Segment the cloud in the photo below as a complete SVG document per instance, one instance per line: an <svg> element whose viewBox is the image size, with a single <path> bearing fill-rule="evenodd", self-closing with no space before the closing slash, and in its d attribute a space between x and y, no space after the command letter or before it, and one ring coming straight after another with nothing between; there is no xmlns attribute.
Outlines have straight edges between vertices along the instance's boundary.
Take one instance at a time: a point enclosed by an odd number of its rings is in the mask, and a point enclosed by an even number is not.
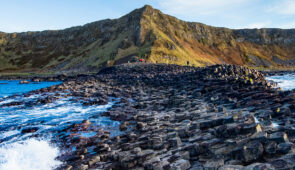
<svg viewBox="0 0 295 170"><path fill-rule="evenodd" d="M159 1L160 6L168 12L176 14L180 14L184 15L191 14L205 15L205 16L219 13L228 9L231 9L244 3L249 2L249 0L163 0Z"/></svg>
<svg viewBox="0 0 295 170"><path fill-rule="evenodd" d="M271 21L265 21L267 22L262 22L252 23L246 26L245 28L265 28L271 25Z"/></svg>
<svg viewBox="0 0 295 170"><path fill-rule="evenodd" d="M268 12L284 15L295 15L295 0L279 0L281 1L277 1L269 6L266 11Z"/></svg>
<svg viewBox="0 0 295 170"><path fill-rule="evenodd" d="M285 23L280 26L281 28L290 29L292 28L293 30L295 27L295 21L290 21L292 22Z"/></svg>

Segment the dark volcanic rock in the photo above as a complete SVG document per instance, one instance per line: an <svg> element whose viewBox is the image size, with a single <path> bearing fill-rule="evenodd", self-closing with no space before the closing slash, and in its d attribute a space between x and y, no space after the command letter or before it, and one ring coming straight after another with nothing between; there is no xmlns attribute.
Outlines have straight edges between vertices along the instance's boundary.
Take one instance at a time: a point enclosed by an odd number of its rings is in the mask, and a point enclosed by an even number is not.
<svg viewBox="0 0 295 170"><path fill-rule="evenodd" d="M30 128L25 128L21 130L22 135L23 134L28 133L34 133L35 132L40 128L36 127L28 127Z"/></svg>
<svg viewBox="0 0 295 170"><path fill-rule="evenodd" d="M66 164L73 167L96 169L207 169L288 169L294 168L294 156L295 126L294 111L295 99L290 92L283 92L278 89L273 88L271 84L264 79L264 75L258 71L244 67L229 65L218 65L202 68L186 67L173 65L137 63L139 64L126 64L103 69L98 74L91 76L79 76L74 79L69 79L61 85L36 91L41 94L51 92L66 93L77 101L81 100L84 105L99 105L107 102L114 97L120 99L113 107L102 115L121 122L119 129L123 132L120 136L113 137L102 130L92 138L86 139L74 136L68 141L78 149L68 159L64 159ZM92 125L86 121L72 127L71 131L76 132L87 130ZM52 102L58 97L52 96L39 99L37 104Z"/></svg>

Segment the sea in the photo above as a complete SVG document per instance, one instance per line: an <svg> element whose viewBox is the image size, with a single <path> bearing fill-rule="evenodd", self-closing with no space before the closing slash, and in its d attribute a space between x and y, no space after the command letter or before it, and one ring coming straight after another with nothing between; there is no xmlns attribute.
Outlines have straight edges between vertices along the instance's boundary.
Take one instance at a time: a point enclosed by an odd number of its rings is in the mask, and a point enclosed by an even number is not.
<svg viewBox="0 0 295 170"><path fill-rule="evenodd" d="M57 140L54 140L56 136L60 136L63 129L76 123L80 123L84 120L88 120L97 127L100 128L109 129L114 136L120 134L119 127L120 123L116 121L113 121L106 117L100 116L101 113L111 108L116 103L116 99L111 100L107 104L103 105L83 106L81 102L67 98L61 98L49 104L33 106L29 106L25 104L14 106L6 106L5 104L18 101L23 101L32 102L43 96L35 95L23 95L31 91L63 83L61 82L40 82L36 83L32 82L28 84L20 84L20 81L14 80L5 81L1 80L0 83L0 170L49 170L59 166L63 163L56 159L63 151L59 147ZM96 135L97 128L92 131L81 132L77 135L84 137L90 137ZM27 129L34 129L37 131L30 133L21 133Z"/></svg>
<svg viewBox="0 0 295 170"><path fill-rule="evenodd" d="M290 74L278 75L266 77L267 80L270 80L275 82L278 83L278 87L279 87L286 91L287 90L291 90L295 89L295 73L288 73Z"/></svg>

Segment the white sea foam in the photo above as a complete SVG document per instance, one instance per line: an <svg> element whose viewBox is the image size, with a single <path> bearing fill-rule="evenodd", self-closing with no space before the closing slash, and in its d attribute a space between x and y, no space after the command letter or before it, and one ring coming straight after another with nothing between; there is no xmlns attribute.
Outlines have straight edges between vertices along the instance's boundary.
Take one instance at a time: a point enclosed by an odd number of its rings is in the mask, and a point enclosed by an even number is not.
<svg viewBox="0 0 295 170"><path fill-rule="evenodd" d="M21 132L17 130L11 130L13 131L9 131L2 133L0 133L0 138L4 138L15 135Z"/></svg>
<svg viewBox="0 0 295 170"><path fill-rule="evenodd" d="M278 128L279 126L279 124L275 122L272 122L271 125L273 128Z"/></svg>
<svg viewBox="0 0 295 170"><path fill-rule="evenodd" d="M34 94L36 95L32 95L28 97L25 98L29 99L34 99L40 97L40 95L38 94Z"/></svg>
<svg viewBox="0 0 295 170"><path fill-rule="evenodd" d="M272 76L265 78L268 80L274 81L274 82L278 83L278 87L280 87L284 90L291 90L295 88L295 74L285 74L287 75L277 76Z"/></svg>
<svg viewBox="0 0 295 170"><path fill-rule="evenodd" d="M92 115L96 115L110 108L114 105L114 102L109 102L108 104L99 106L95 105L91 106L84 106L80 103L75 103L71 102L69 98L62 98L52 103L40 106L34 107L22 108L24 107L16 108L9 108L11 107L4 108L0 108L0 124L13 126L16 125L21 125L32 124L36 125L39 129L37 133L41 133L46 130L47 131L69 122L80 122L86 119L89 119L94 123L102 127L107 126L118 126L120 122L112 121L105 117L99 117L94 119L90 119ZM0 137L3 136L8 137L12 137L16 134L13 132L8 132L4 134L0 133ZM4 142L12 142L10 140ZM41 121L45 121L40 124Z"/></svg>
<svg viewBox="0 0 295 170"><path fill-rule="evenodd" d="M254 115L254 120L256 124L260 123L260 122Z"/></svg>
<svg viewBox="0 0 295 170"><path fill-rule="evenodd" d="M85 106L81 103L84 101L78 102L72 101L70 97L66 98L61 98L52 103L44 105L39 105L32 107L24 105L15 107L0 107L0 127L5 130L0 132L0 139L4 139L0 145L0 170L46 170L53 169L62 163L55 158L60 154L58 148L53 146L46 140L39 140L31 138L34 135L46 136L50 139L57 136L55 136L60 127L63 127L86 119L92 122L92 124L103 127L117 127L120 122L113 121L106 117L103 117L99 114L113 106L116 102L109 102L108 104L99 106L95 105L91 106ZM20 96L4 98L1 98L0 105L1 105L15 101L36 102L38 98L43 98L43 95L32 95L27 97ZM38 127L37 131L33 133L21 133L22 129L27 127ZM79 134L84 137L93 137L97 132L88 132ZM51 132L53 136L50 136Z"/></svg>
<svg viewBox="0 0 295 170"><path fill-rule="evenodd" d="M4 100L0 102L0 106L1 105L13 102L14 101L16 100L12 99L7 99L9 100Z"/></svg>
<svg viewBox="0 0 295 170"><path fill-rule="evenodd" d="M56 159L57 155L58 157L59 152L58 148L51 146L48 142L44 140L28 139L28 140L7 145L0 147L0 169L3 170L50 170L60 165L62 163Z"/></svg>

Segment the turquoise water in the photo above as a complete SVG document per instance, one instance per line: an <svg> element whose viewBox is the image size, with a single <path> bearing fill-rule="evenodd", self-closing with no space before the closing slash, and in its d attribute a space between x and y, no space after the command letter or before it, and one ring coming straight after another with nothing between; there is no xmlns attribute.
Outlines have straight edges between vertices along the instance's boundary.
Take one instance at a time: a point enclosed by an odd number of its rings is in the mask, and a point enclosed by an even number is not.
<svg viewBox="0 0 295 170"><path fill-rule="evenodd" d="M35 90L48 87L55 85L61 84L63 82L42 82L34 83L36 82L31 82L28 84L20 84L20 81L18 80L0 80L0 97L10 96L16 94L20 94Z"/></svg>

